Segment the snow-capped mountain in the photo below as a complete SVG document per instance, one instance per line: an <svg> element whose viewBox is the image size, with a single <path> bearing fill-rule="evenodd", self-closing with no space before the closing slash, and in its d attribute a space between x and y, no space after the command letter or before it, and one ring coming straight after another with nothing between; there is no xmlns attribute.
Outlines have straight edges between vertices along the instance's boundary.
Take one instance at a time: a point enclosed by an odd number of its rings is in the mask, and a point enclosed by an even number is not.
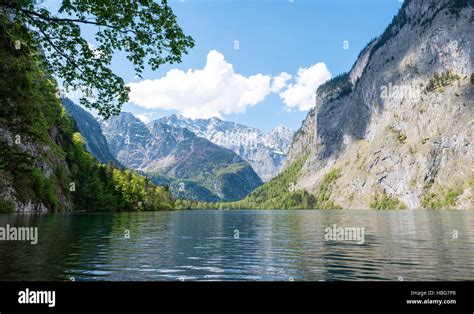
<svg viewBox="0 0 474 314"><path fill-rule="evenodd" d="M131 113L123 112L118 116L114 116L102 123L102 129L112 154L125 166L142 172L151 178L154 183L161 185L165 184L169 186L171 192L177 198L205 201L235 201L243 198L256 188L262 184L262 180L247 162L231 150L217 145L202 137L197 136L188 129L165 124L155 121L146 125Z"/></svg>
<svg viewBox="0 0 474 314"><path fill-rule="evenodd" d="M262 180L267 181L277 175L281 169L285 160L292 141L294 132L283 125L278 126L266 134L259 129L232 122L224 121L218 118L202 119L193 120L182 116L173 114L156 120L157 122L175 127L187 128L198 136L207 139L215 144L232 150L249 163Z"/></svg>

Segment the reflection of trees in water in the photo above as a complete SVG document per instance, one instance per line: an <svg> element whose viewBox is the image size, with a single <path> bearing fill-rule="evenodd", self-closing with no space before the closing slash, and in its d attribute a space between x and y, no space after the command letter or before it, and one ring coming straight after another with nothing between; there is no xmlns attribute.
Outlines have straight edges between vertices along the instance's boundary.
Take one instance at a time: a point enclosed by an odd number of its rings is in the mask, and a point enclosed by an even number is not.
<svg viewBox="0 0 474 314"><path fill-rule="evenodd" d="M68 280L71 276L78 280L176 280L182 276L184 280L203 279L205 275L216 275L234 279L260 278L264 280L333 280L397 280L401 277L405 280L474 280L474 216L472 212L414 211L398 211L200 211L132 213L21 215L9 214L0 216L0 226L38 227L39 244L35 245L18 241L0 241L0 280ZM324 241L325 228L335 224L339 227L354 227L365 228L365 244L359 245L354 241ZM459 238L453 240L453 230L457 230ZM239 230L239 239L234 238L234 230ZM125 230L130 231L130 239L125 238Z"/></svg>
<svg viewBox="0 0 474 314"><path fill-rule="evenodd" d="M73 236L68 230L71 222L67 215L56 216L54 215L31 215L10 214L6 215L2 215L0 221L0 226L4 226L8 225L18 227L38 227L38 244L32 245L27 241L0 241L0 280L46 280L59 279L61 274L55 262L59 259L64 260L68 255L68 247L64 247L65 243L70 243Z"/></svg>
<svg viewBox="0 0 474 314"><path fill-rule="evenodd" d="M19 227L38 227L38 244L33 245L25 241L0 241L0 280L69 280L69 276L65 274L66 269L77 266L83 257L97 255L98 244L104 241L100 238L111 233L111 218L106 215L101 219L94 215L74 215L64 214L30 215L11 214L2 216L0 220L1 227L7 225Z"/></svg>

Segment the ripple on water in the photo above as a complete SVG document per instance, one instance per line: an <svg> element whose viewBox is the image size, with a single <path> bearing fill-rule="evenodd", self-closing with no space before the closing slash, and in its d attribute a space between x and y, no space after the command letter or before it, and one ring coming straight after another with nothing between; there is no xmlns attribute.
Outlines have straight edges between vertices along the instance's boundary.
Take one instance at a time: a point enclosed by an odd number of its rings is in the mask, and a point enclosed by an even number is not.
<svg viewBox="0 0 474 314"><path fill-rule="evenodd" d="M0 225L35 224L39 227L40 242L35 246L3 241L0 246L0 280L63 280L73 276L79 280L261 280L269 281L274 280L397 280L401 277L405 280L474 280L474 212L457 212L407 211L195 211L143 213L44 215L32 221L21 215L0 215ZM360 227L365 229L365 237L363 245L352 241L325 241L325 228L335 225L343 227ZM124 237L124 229L130 230L130 240ZM453 239L452 230L457 230L460 237ZM239 230L239 239L234 238L235 229Z"/></svg>

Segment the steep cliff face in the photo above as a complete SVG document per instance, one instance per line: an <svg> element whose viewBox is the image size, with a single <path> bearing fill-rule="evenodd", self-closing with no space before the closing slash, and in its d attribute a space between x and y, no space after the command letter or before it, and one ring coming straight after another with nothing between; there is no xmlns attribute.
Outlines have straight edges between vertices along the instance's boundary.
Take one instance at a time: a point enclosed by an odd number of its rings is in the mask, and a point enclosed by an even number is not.
<svg viewBox="0 0 474 314"><path fill-rule="evenodd" d="M14 32L15 26L11 21L0 15L0 80L0 212L18 211L23 212L45 212L49 210L71 210L73 206L72 196L68 188L70 173L64 151L60 146L68 146L72 141L68 136L68 122L55 95L56 89L54 83L42 70L39 60L34 55L35 47L26 46L21 49L15 49L15 44L9 35Z"/></svg>
<svg viewBox="0 0 474 314"><path fill-rule="evenodd" d="M118 117L113 117L102 123L102 129L110 150L113 155L118 160L127 167L134 169L140 169L149 162L146 157L147 144L152 140L151 135L147 127L137 118L131 114L123 111Z"/></svg>
<svg viewBox="0 0 474 314"><path fill-rule="evenodd" d="M67 99L62 99L62 103L70 115L74 120L76 127L83 137L84 139L87 150L99 161L106 164L111 163L120 167L120 164L111 153L108 147L107 141L102 133L100 125L92 115L88 112L72 102L71 100L66 98Z"/></svg>
<svg viewBox="0 0 474 314"><path fill-rule="evenodd" d="M321 86L318 90L317 106L310 111L302 126L295 136L289 152L286 167L307 154L309 155L295 182L295 188L314 192L322 181L325 175L336 169L340 171L340 175L333 185L330 199L344 208L378 208L397 207L420 208L473 208L472 198L474 181L474 151L473 147L474 111L474 9L472 0L443 0L439 1L411 0L405 2L399 13L384 33L363 50L351 71Z"/></svg>

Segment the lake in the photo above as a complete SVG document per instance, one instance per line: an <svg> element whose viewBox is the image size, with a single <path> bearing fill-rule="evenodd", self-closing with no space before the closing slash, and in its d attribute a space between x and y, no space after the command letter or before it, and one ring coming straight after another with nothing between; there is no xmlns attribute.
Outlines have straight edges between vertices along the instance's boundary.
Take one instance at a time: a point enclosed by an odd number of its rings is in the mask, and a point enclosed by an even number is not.
<svg viewBox="0 0 474 314"><path fill-rule="evenodd" d="M387 280L391 281L474 280L474 211L431 211L417 210L383 211L366 210L310 211L267 211L238 210L232 211L189 211L77 214L56 214L34 215L0 214L0 227L38 227L38 243L33 245L26 241L0 241L0 280L151 281L179 280L184 281L225 280L250 281L301 281ZM328 231L350 228L359 231L359 241L349 238L329 238Z"/></svg>

